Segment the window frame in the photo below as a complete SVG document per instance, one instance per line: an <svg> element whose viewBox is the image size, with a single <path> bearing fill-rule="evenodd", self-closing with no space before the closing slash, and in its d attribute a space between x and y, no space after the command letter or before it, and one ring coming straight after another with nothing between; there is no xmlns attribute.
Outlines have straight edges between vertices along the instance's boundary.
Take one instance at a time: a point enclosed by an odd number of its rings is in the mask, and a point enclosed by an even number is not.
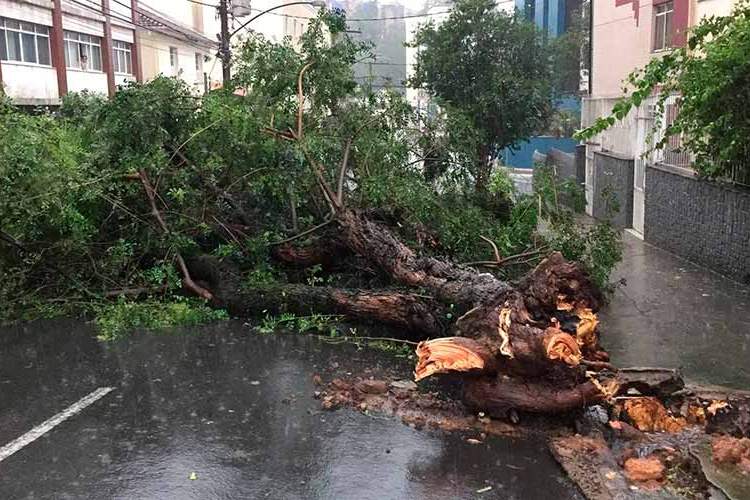
<svg viewBox="0 0 750 500"><path fill-rule="evenodd" d="M91 72L103 73L102 37L68 30L64 30L63 37L63 42L65 57L65 63L66 69L70 69ZM76 58L77 65L73 65L73 61L69 50L75 48ZM98 61L93 55L98 52ZM86 63L82 62L84 57L86 57ZM98 62L98 67L96 67L96 62Z"/></svg>
<svg viewBox="0 0 750 500"><path fill-rule="evenodd" d="M200 76L203 74L204 59L204 55L203 54L199 52L195 52L195 70L197 75Z"/></svg>
<svg viewBox="0 0 750 500"><path fill-rule="evenodd" d="M669 1L654 5L654 28L653 35L652 52L659 52L669 50L675 46L674 41L675 33L674 28L674 0ZM659 37L661 37L661 43L659 46ZM660 22L663 19L660 25Z"/></svg>
<svg viewBox="0 0 750 500"><path fill-rule="evenodd" d="M112 61L114 73L126 75L133 75L132 62L132 43L119 40L112 40ZM124 63L124 72L121 66L121 62ZM121 57L123 61L119 61Z"/></svg>
<svg viewBox="0 0 750 500"><path fill-rule="evenodd" d="M0 60L10 63L20 63L45 67L52 67L51 40L50 31L50 27L48 26L21 20L0 16L0 36L3 42L0 49ZM17 34L17 43L18 59L10 59L10 53L9 32ZM27 60L24 44L25 40L29 36L33 37L34 47L34 60ZM40 62L40 39L46 40L46 54L47 62ZM18 27L8 26L8 21L15 23ZM31 26L33 31L27 27Z"/></svg>
<svg viewBox="0 0 750 500"><path fill-rule="evenodd" d="M171 69L173 73L172 77L173 76L177 76L179 73L179 51L178 47L170 46L169 48L170 66Z"/></svg>

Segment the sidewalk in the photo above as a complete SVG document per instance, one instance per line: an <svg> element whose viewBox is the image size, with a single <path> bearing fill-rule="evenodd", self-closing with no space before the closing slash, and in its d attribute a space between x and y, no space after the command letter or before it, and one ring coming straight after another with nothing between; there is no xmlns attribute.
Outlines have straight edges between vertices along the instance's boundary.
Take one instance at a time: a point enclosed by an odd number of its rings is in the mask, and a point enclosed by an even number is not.
<svg viewBox="0 0 750 500"><path fill-rule="evenodd" d="M612 276L612 281L624 279L627 284L618 288L609 304L601 313L602 343L618 366L653 366L682 368L684 376L691 382L732 386L737 388L750 389L750 287L734 282L641 241L627 232L623 234L624 250L623 260Z"/></svg>

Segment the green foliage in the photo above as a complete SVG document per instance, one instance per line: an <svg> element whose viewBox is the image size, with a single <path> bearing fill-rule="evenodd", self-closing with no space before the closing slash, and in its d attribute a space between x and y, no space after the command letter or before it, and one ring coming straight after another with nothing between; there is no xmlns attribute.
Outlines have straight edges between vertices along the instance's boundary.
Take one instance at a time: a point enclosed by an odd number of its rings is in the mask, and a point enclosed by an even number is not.
<svg viewBox="0 0 750 500"><path fill-rule="evenodd" d="M552 165L537 164L534 169L533 182L534 193L539 198L539 209L542 216L550 219L569 218L571 213L580 214L584 212L586 203L584 188L571 178L560 180L555 169Z"/></svg>
<svg viewBox="0 0 750 500"><path fill-rule="evenodd" d="M607 222L598 222L591 224L576 219L576 214L582 213L585 208L585 195L583 188L570 179L560 181L557 177L553 166L537 165L534 171L534 196L537 200L541 219L548 222L549 226L543 235L551 249L559 251L568 259L581 263L587 270L595 283L602 289L608 289L610 275L622 257L622 244L620 232Z"/></svg>
<svg viewBox="0 0 750 500"><path fill-rule="evenodd" d="M481 133L481 143L475 154L475 166L472 173L480 190L484 189L492 166L488 161L494 151L500 151L546 127L551 110L552 89L550 60L542 35L533 24L523 19L497 10L495 0L459 0L448 19L437 27L433 22L420 28L415 35L413 46L421 48L418 54L415 74L410 83L413 87L425 87L429 93L456 108L472 119L474 128Z"/></svg>
<svg viewBox="0 0 750 500"><path fill-rule="evenodd" d="M552 248L561 251L566 258L581 263L589 273L594 283L604 290L608 288L610 275L622 257L622 243L619 231L606 222L601 222L588 226L582 227L572 219L558 219L552 226L552 233L549 239Z"/></svg>
<svg viewBox="0 0 750 500"><path fill-rule="evenodd" d="M203 303L184 300L180 260L218 263L233 286L251 290L259 286L287 282L318 286L336 279L319 266L305 271L276 268L271 254L276 243L322 224L331 213L319 186L318 176L337 187L345 152L349 153L341 189L346 207L378 213L418 251L465 261L486 260L492 251L480 236L493 240L504 256L539 247L537 198L518 198L504 169L487 178L489 189L478 194L474 188L476 153L488 139L471 107L445 103L425 113L416 113L399 94L389 91L365 92L356 85L351 67L369 53L369 46L348 37L339 14L323 13L303 36L299 52L288 43L273 44L256 35L246 40L237 54L233 92L219 90L200 97L179 80L161 77L145 84L128 84L110 100L87 94L70 94L57 114L28 115L0 99L0 303L0 320L73 312L94 312L104 337L115 338L132 328L158 328L217 319ZM291 329L329 331L335 317L268 317L264 329L291 325ZM512 42L536 43L537 33L517 20L503 17L492 26L513 29ZM485 92L501 89L498 105L511 94L529 100L515 91L516 76L510 75L512 82L495 81ZM370 280L350 267L345 286L360 286ZM151 181L158 220L142 181L141 172ZM303 113L300 117L298 79L302 72ZM215 282L211 271L194 277L201 282ZM295 241L300 244L317 237L324 228ZM474 19L479 13L466 11L461 19ZM332 44L325 40L326 28L335 37ZM532 261L516 268L522 272Z"/></svg>
<svg viewBox="0 0 750 500"><path fill-rule="evenodd" d="M684 148L695 155L695 169L701 174L710 178L731 176L733 169L739 169L750 181L750 150L747 146L747 138L750 133L750 116L747 105L747 91L750 78L750 61L747 56L750 51L750 2L743 0L735 6L732 16L704 18L689 34L688 47L680 48L650 62L646 67L631 74L627 82L631 87L631 93L616 104L610 116L597 119L593 125L577 133L578 139L588 139L614 125L653 93L657 93L658 124L663 123L665 103L672 95L679 94L679 111L675 120L667 124L665 137L655 144L655 148L666 148L671 136L681 135Z"/></svg>
<svg viewBox="0 0 750 500"><path fill-rule="evenodd" d="M490 193L508 199L512 197L515 192L515 186L511 177L507 169L503 168L499 168L494 171L490 179L489 188Z"/></svg>
<svg viewBox="0 0 750 500"><path fill-rule="evenodd" d="M103 306L98 309L95 323L99 332L99 338L103 340L116 340L132 330L140 329L155 330L162 330L176 327L195 326L215 321L228 319L228 315L225 311L213 309L198 301L192 300L170 301L154 301L134 302L123 300Z"/></svg>
<svg viewBox="0 0 750 500"><path fill-rule="evenodd" d="M332 338L338 336L338 332L337 323L342 322L343 316L316 314L308 316L300 316L290 313L284 313L278 316L267 314L266 315L257 329L261 333L268 334L284 330L299 333L307 333L311 332L324 333L328 334Z"/></svg>

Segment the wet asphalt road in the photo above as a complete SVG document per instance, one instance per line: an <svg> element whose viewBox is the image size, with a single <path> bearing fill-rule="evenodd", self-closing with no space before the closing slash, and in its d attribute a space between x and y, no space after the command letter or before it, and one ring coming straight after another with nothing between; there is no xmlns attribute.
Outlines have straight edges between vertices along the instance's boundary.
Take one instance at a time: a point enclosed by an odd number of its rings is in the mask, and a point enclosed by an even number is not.
<svg viewBox="0 0 750 500"><path fill-rule="evenodd" d="M469 445L461 435L415 430L394 419L368 416L349 410L321 412L311 377L334 365L344 372L370 365L408 373L409 365L395 366L392 357L376 351L358 351L350 346L332 346L308 337L255 335L235 321L181 335L140 335L111 345L94 340L90 328L79 322L53 321L0 330L0 446L11 441L100 387L114 386L113 391L0 463L0 499L74 498L107 499L443 499L482 498L555 499L580 498L541 443L493 438L480 445ZM493 490L476 493L490 485Z"/></svg>

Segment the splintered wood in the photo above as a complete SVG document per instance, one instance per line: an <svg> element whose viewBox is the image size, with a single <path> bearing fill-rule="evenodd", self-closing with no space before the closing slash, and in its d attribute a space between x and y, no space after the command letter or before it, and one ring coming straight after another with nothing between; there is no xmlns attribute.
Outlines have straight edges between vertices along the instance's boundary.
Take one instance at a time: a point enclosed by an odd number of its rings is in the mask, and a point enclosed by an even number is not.
<svg viewBox="0 0 750 500"><path fill-rule="evenodd" d="M660 401L652 397L643 397L627 400L623 406L629 418L637 429L648 432L679 432L687 426L687 422L685 418L672 416Z"/></svg>
<svg viewBox="0 0 750 500"><path fill-rule="evenodd" d="M418 362L415 371L415 380L419 381L434 374L453 372L486 371L492 363L492 355L478 343L470 339L459 337L450 337L442 338L420 343L417 348Z"/></svg>

